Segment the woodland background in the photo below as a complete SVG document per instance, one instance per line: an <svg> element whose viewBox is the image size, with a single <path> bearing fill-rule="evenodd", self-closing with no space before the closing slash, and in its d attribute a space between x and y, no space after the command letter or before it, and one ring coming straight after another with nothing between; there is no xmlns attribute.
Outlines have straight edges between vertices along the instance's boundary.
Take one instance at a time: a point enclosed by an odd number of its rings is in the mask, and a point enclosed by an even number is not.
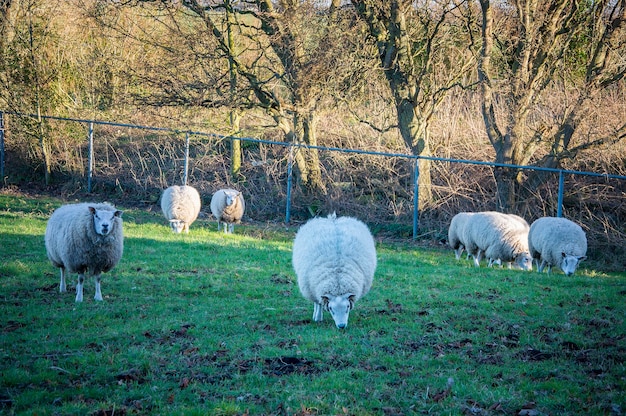
<svg viewBox="0 0 626 416"><path fill-rule="evenodd" d="M43 115L112 121L286 142L373 151L476 160L626 175L626 88L626 0L478 1L309 1L305 0L195 1L0 0L0 110L27 113L34 117L6 116L4 192L43 192L77 199L98 198L156 209L161 189L179 182L184 139L180 135L103 126L96 133L98 183L90 196L85 192L86 132L83 125L46 119ZM413 165L408 160L302 149L295 154L294 219L301 220L333 210L363 218L379 232L394 237L406 237L411 226ZM517 213L530 220L555 213L558 175L420 160L419 183L420 231L424 240L439 243L445 238L448 221L456 212L493 209ZM249 196L248 220L280 221L285 198L286 150L264 144L193 136L190 183L201 191L206 206L212 192L223 186L239 187ZM622 180L566 175L564 216L583 224L590 241L590 255L600 268L626 270L626 182Z"/></svg>

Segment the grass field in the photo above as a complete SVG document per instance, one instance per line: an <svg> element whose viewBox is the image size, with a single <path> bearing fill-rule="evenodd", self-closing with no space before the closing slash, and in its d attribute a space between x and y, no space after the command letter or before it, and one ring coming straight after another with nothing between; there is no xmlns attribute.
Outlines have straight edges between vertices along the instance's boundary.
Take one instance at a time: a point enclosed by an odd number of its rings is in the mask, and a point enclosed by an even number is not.
<svg viewBox="0 0 626 416"><path fill-rule="evenodd" d="M121 263L102 279L103 302L94 302L94 281L87 279L83 304L74 303L75 274L68 284L69 293L58 292L59 272L47 261L43 239L47 218L62 201L0 193L0 297L2 313L0 351L0 414L123 415L127 414L192 415L345 415L466 414L494 415L623 414L626 410L626 273L595 273L588 262L572 277L471 266L469 262L457 262L451 250L422 247L413 242L377 242L379 264L371 292L357 303L346 330L337 330L327 312L323 323L311 323L313 305L301 297L291 265L291 243L296 227L244 225L235 228L235 235L221 235L212 220L198 220L187 235L172 234L160 213L124 208L125 252Z"/></svg>

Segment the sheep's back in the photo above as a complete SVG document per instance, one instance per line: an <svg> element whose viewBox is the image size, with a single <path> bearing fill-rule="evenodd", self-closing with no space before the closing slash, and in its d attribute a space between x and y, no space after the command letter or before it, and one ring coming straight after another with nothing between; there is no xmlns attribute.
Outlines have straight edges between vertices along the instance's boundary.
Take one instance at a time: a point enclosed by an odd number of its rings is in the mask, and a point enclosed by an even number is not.
<svg viewBox="0 0 626 416"><path fill-rule="evenodd" d="M461 245L466 246L464 235L464 230L467 224L471 219L473 213L467 212L460 212L455 215L452 219L448 231L448 243L453 249L457 249Z"/></svg>
<svg viewBox="0 0 626 416"><path fill-rule="evenodd" d="M181 220L188 224L193 223L198 217L201 207L201 201L200 196L197 190L190 186L181 186L173 185L164 190L161 200L161 206L163 214L167 220Z"/></svg>
<svg viewBox="0 0 626 416"><path fill-rule="evenodd" d="M495 212L478 212L472 217L472 221L468 222L465 232L465 236L470 246L474 246L481 250L486 250L493 241L499 236L501 227L501 221L500 214Z"/></svg>
<svg viewBox="0 0 626 416"><path fill-rule="evenodd" d="M575 256L586 256L587 246L586 234L579 225L567 219L558 217L543 217L534 221L530 227L528 238L529 248L533 257L541 258L553 265L561 265L562 253Z"/></svg>
<svg viewBox="0 0 626 416"><path fill-rule="evenodd" d="M494 211L488 211L484 212L476 213L466 228L465 237L468 241L469 248L468 251L473 252L479 249L484 251L486 256L490 258L499 258L504 261L509 261L519 254L528 251L527 242L527 236L529 227L526 221L521 217L514 215L506 214Z"/></svg>
<svg viewBox="0 0 626 416"><path fill-rule="evenodd" d="M376 254L374 240L366 225L356 219L348 217L341 217L336 219L326 218L317 218L309 221L300 228L294 241L293 252L293 265L297 275L300 289L303 295L312 301L319 302L322 295L327 294L341 295L347 293L353 293L357 299L366 294L371 287L373 277L376 267Z"/></svg>
<svg viewBox="0 0 626 416"><path fill-rule="evenodd" d="M490 253L485 253L491 258L499 258L504 261L513 261L520 253L529 253L528 244L528 239L529 225L523 218L512 214L503 214L504 216L497 219L496 224L496 239L493 243Z"/></svg>

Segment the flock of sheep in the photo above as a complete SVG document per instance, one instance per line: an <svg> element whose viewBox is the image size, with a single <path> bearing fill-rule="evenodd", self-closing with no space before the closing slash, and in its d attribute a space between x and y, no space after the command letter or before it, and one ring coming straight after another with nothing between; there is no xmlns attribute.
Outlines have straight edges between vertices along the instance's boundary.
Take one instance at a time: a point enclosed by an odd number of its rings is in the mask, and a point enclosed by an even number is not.
<svg viewBox="0 0 626 416"><path fill-rule="evenodd" d="M356 302L370 290L377 265L375 241L368 227L358 219L350 217L338 217L333 213L327 217L311 219L299 228L293 243L292 261L301 294L314 304L313 321L321 321L324 310L330 313L337 327L341 329L347 327L349 314ZM564 218L546 217L537 220L530 226L522 217L496 212L464 213L454 215L449 227L448 242L459 260L463 251L473 257L475 266L479 266L482 258L487 258L489 266L505 263L526 270L530 270L535 259L540 273L547 265L549 273L552 266L559 266L567 276L574 273L580 261L586 258L587 243L585 233L577 224ZM76 302L82 302L85 273L94 277L96 286L95 300L102 300L100 285L101 274L110 271L121 259L123 251L122 211L107 203L94 204L80 203L62 206L53 212L46 227L45 242L48 258L61 272L60 292L66 292L66 273L77 273ZM161 208L173 231L177 233L189 232L189 227L198 217L201 206L199 193L191 186L170 186L161 195ZM233 233L233 224L240 222L246 209L242 193L233 189L220 189L211 198L211 212L218 222L218 232L223 224L224 233Z"/></svg>
<svg viewBox="0 0 626 416"><path fill-rule="evenodd" d="M452 218L448 232L448 244L454 249L457 260L461 258L461 254L465 249L467 256L472 258L477 268L483 258L487 259L489 265L507 263L510 269L513 265L523 270L532 270L533 260L537 262L537 269L540 273L547 266L550 274L552 266L559 266L568 277L575 272L580 262L586 259L587 241L585 233L579 225L567 219L559 217L541 217L530 225L522 218L516 215L490 211L485 212L460 212Z"/></svg>

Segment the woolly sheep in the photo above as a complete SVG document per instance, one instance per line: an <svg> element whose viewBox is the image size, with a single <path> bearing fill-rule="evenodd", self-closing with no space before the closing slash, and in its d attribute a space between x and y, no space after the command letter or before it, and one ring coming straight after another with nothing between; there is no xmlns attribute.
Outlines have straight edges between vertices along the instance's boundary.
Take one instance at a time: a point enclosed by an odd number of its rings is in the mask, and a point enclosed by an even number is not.
<svg viewBox="0 0 626 416"><path fill-rule="evenodd" d="M548 266L547 272L550 273L552 266L559 266L567 276L573 275L578 266L579 262L586 259L587 243L586 235L582 228L577 224L567 219L559 217L543 217L536 220L532 223L528 237L528 243L530 252L533 258L537 260L538 271L542 272L545 266Z"/></svg>
<svg viewBox="0 0 626 416"><path fill-rule="evenodd" d="M455 250L455 255L457 260L459 260L464 249L465 249L466 245L464 241L464 230L466 225L471 218L471 216L474 214L470 212L460 212L453 217L450 224L448 232L448 243L451 248Z"/></svg>
<svg viewBox="0 0 626 416"><path fill-rule="evenodd" d="M181 186L173 185L164 190L161 199L161 208L165 217L169 222L172 229L175 233L179 233L183 232L188 233L190 225L197 219L201 208L201 201L199 193L195 188L185 185Z"/></svg>
<svg viewBox="0 0 626 416"><path fill-rule="evenodd" d="M337 327L343 330L347 325L350 312L356 301L369 292L377 264L375 244L372 234L364 223L352 217L337 217L334 213L325 218L311 219L298 230L293 244L292 263L297 276L299 288L304 298L314 302L313 322L322 321L323 310L329 311Z"/></svg>
<svg viewBox="0 0 626 416"><path fill-rule="evenodd" d="M509 224L511 225L510 232L513 233L512 230L517 229L520 234L520 238L525 241L530 228L528 222L523 218L517 215L513 214L505 214L512 222ZM517 266L525 270L532 270L532 258L530 255L529 251L526 251L524 255L520 258L518 260ZM488 266L490 267L494 264L502 265L502 259L498 258L489 258ZM507 261L508 268L511 269L512 267L512 261ZM523 268L520 263L524 264Z"/></svg>
<svg viewBox="0 0 626 416"><path fill-rule="evenodd" d="M211 204L211 211L213 215L217 220L218 232L220 228L220 222L224 222L224 233L233 233L235 223L240 223L245 211L245 201L241 192L233 189L220 189L212 195Z"/></svg>
<svg viewBox="0 0 626 416"><path fill-rule="evenodd" d="M474 258L474 264L478 267L483 254L489 261L491 266L495 261L506 262L513 262L522 270L532 270L532 260L528 247L528 233L529 227L525 220L518 216L491 211L475 213L464 229L463 238L466 243L466 249Z"/></svg>
<svg viewBox="0 0 626 416"><path fill-rule="evenodd" d="M122 211L107 203L80 203L65 205L55 210L48 221L45 234L45 244L48 257L54 266L59 267L61 272L60 287L60 292L66 292L66 273L78 273L78 283L76 287L76 302L83 302L83 292L84 276L88 271L95 279L95 300L103 301L100 284L101 273L107 272L117 265L123 254L123 246Z"/></svg>

